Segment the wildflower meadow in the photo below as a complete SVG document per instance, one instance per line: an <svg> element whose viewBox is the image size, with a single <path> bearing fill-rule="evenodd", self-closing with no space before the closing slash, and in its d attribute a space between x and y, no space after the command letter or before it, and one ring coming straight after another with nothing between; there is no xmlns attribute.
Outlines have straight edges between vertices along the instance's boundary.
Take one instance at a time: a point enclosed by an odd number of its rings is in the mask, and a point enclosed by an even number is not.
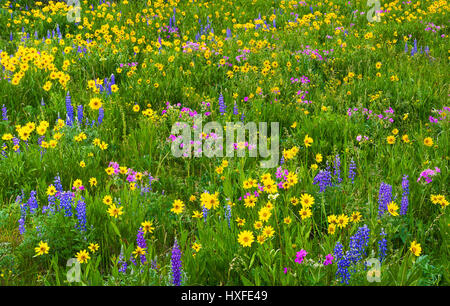
<svg viewBox="0 0 450 306"><path fill-rule="evenodd" d="M58 1L0 0L0 285L75 286L448 286L450 249L449 178L449 58L449 1L351 0L213 0L78 0Z"/></svg>

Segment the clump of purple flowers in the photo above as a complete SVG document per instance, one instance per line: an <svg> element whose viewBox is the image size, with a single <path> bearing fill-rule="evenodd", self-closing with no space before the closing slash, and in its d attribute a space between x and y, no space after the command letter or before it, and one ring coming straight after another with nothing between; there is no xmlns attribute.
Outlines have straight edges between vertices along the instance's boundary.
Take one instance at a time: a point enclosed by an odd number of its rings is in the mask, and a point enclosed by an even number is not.
<svg viewBox="0 0 450 306"><path fill-rule="evenodd" d="M380 235L383 238L379 241L378 242L378 252L380 261L382 263L386 256L387 246L386 234L384 231L384 229L382 229Z"/></svg>
<svg viewBox="0 0 450 306"><path fill-rule="evenodd" d="M319 186L319 192L323 192L325 191L327 187L332 186L332 181L331 183L332 176L330 171L326 170L321 170L314 178L313 184L315 185L318 184Z"/></svg>
<svg viewBox="0 0 450 306"><path fill-rule="evenodd" d="M296 257L295 262L299 264L301 264L308 253L305 250L301 249L300 251L296 253Z"/></svg>
<svg viewBox="0 0 450 306"><path fill-rule="evenodd" d="M175 240L174 245L172 251L171 263L172 265L172 281L173 285L178 286L180 286L182 281L181 276L181 270L182 266L181 257L181 252L178 245L177 240Z"/></svg>
<svg viewBox="0 0 450 306"><path fill-rule="evenodd" d="M408 207L408 202L409 188L409 184L408 177L409 176L405 175L402 180L402 188L403 192L401 202L400 215L406 215Z"/></svg>
<svg viewBox="0 0 450 306"><path fill-rule="evenodd" d="M354 182L354 179L356 175L355 168L356 170L356 165L352 157L349 167L349 171L348 178L351 179L353 185Z"/></svg>
<svg viewBox="0 0 450 306"><path fill-rule="evenodd" d="M328 254L326 257L325 261L324 261L323 265L326 265L324 266L332 264L332 262L334 258L332 254Z"/></svg>
<svg viewBox="0 0 450 306"><path fill-rule="evenodd" d="M423 178L425 179L425 183L428 184L432 182L432 177L436 175L438 173L440 173L440 169L437 167L435 167L435 170L429 169L425 169L427 170L422 171L418 179L417 178L417 182L421 182L419 181Z"/></svg>
<svg viewBox="0 0 450 306"><path fill-rule="evenodd" d="M392 186L383 182L380 184L378 200L379 205L378 212L378 216L381 217L387 209L387 205L391 202L392 194Z"/></svg>
<svg viewBox="0 0 450 306"><path fill-rule="evenodd" d="M222 115L224 115L226 112L226 105L224 101L224 98L222 94L220 94L219 97L219 110Z"/></svg>
<svg viewBox="0 0 450 306"><path fill-rule="evenodd" d="M138 246L145 250L147 249L147 244L144 237L144 233L142 228L139 228L136 241ZM140 255L141 263L144 264L147 262L147 257L146 259L145 253L144 255Z"/></svg>
<svg viewBox="0 0 450 306"><path fill-rule="evenodd" d="M340 158L338 153L335 157L334 165L334 176L336 176L336 179L338 183L340 183L342 182L342 178L340 176Z"/></svg>

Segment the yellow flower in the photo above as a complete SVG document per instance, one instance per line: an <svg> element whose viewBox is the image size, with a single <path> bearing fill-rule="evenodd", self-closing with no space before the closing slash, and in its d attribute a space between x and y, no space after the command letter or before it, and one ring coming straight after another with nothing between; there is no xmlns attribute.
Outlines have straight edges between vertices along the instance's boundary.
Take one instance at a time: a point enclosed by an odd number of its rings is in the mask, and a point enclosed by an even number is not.
<svg viewBox="0 0 450 306"><path fill-rule="evenodd" d="M347 217L345 214L342 214L337 217L337 226L340 228L345 228L347 225L349 221L348 215Z"/></svg>
<svg viewBox="0 0 450 306"><path fill-rule="evenodd" d="M399 215L397 211L399 209L398 205L394 202L390 202L387 206L387 208L389 212L392 216L397 216Z"/></svg>
<svg viewBox="0 0 450 306"><path fill-rule="evenodd" d="M173 205L172 209L170 211L174 212L175 214L179 214L183 212L184 210L184 205L183 201L179 200L175 200L172 205Z"/></svg>
<svg viewBox="0 0 450 306"><path fill-rule="evenodd" d="M328 230L328 234L329 234L333 235L335 232L336 228L336 224L332 223L330 225L329 223Z"/></svg>
<svg viewBox="0 0 450 306"><path fill-rule="evenodd" d="M104 195L103 202L104 204L108 205L108 206L112 204L112 197L110 195L106 195L105 197Z"/></svg>
<svg viewBox="0 0 450 306"><path fill-rule="evenodd" d="M301 199L300 197L300 202L302 206L302 207L307 208L311 207L314 203L314 197L308 194L302 194Z"/></svg>
<svg viewBox="0 0 450 306"><path fill-rule="evenodd" d="M424 144L429 147L433 146L433 141L431 137L428 137L424 139Z"/></svg>
<svg viewBox="0 0 450 306"><path fill-rule="evenodd" d="M403 142L408 143L410 142L409 137L407 134L403 135L402 138Z"/></svg>
<svg viewBox="0 0 450 306"><path fill-rule="evenodd" d="M264 222L269 220L267 219L269 219L271 215L271 210L266 207L262 207L259 212L259 220L263 221L264 221Z"/></svg>
<svg viewBox="0 0 450 306"><path fill-rule="evenodd" d="M287 216L289 217L285 217L283 221L285 224L289 225L292 221L291 217Z"/></svg>
<svg viewBox="0 0 450 306"><path fill-rule="evenodd" d="M90 243L89 247L88 247L92 253L94 253L99 249L99 245L96 243Z"/></svg>
<svg viewBox="0 0 450 306"><path fill-rule="evenodd" d="M350 218L351 222L356 223L360 222L360 221L362 217L360 213L358 212L353 212Z"/></svg>
<svg viewBox="0 0 450 306"><path fill-rule="evenodd" d="M238 236L238 242L244 247L250 247L251 245L254 241L254 236L252 232L247 230L240 232Z"/></svg>
<svg viewBox="0 0 450 306"><path fill-rule="evenodd" d="M396 128L392 130L392 134L397 135L399 131L398 132L398 128L397 130Z"/></svg>
<svg viewBox="0 0 450 306"><path fill-rule="evenodd" d="M114 168L113 167L109 167L105 169L105 171L108 175L112 175L114 172Z"/></svg>
<svg viewBox="0 0 450 306"><path fill-rule="evenodd" d="M89 180L89 182L91 186L92 188L92 186L96 186L97 184L97 179L95 177L91 177Z"/></svg>
<svg viewBox="0 0 450 306"><path fill-rule="evenodd" d="M82 181L79 179L78 179L74 181L73 186L73 187L78 188L82 186Z"/></svg>
<svg viewBox="0 0 450 306"><path fill-rule="evenodd" d="M300 215L302 219L303 220L308 218L311 217L312 213L310 209L306 207L303 207L299 212Z"/></svg>
<svg viewBox="0 0 450 306"><path fill-rule="evenodd" d="M113 204L111 205L110 205L107 211L111 217L117 218L119 216L123 214L123 207L117 207L115 206L117 205Z"/></svg>
<svg viewBox="0 0 450 306"><path fill-rule="evenodd" d="M266 226L262 229L262 231L264 236L269 238L273 236L275 232L275 231L272 226L268 225Z"/></svg>
<svg viewBox="0 0 450 306"><path fill-rule="evenodd" d="M92 98L90 101L89 105L91 109L96 110L98 110L101 106L102 108L102 103L100 99L98 98Z"/></svg>
<svg viewBox="0 0 450 306"><path fill-rule="evenodd" d="M199 252L199 251L202 247L203 246L199 243L195 242L192 246L192 250L193 248L195 252Z"/></svg>
<svg viewBox="0 0 450 306"><path fill-rule="evenodd" d="M306 135L304 139L304 143L306 147L310 147L313 142L313 139L307 135Z"/></svg>
<svg viewBox="0 0 450 306"><path fill-rule="evenodd" d="M394 138L396 137L391 135L387 137L387 140L388 144L394 144L396 139Z"/></svg>
<svg viewBox="0 0 450 306"><path fill-rule="evenodd" d="M80 167L84 168L86 165L84 161L80 161L79 166L80 164Z"/></svg>
<svg viewBox="0 0 450 306"><path fill-rule="evenodd" d="M144 233L148 233L147 232L151 234L152 232L153 234L154 226L153 228L153 223L150 221L145 221L141 223L142 228L144 232Z"/></svg>
<svg viewBox="0 0 450 306"><path fill-rule="evenodd" d="M417 241L413 241L410 246L410 249L409 250L416 256L420 256L422 249L419 243L418 245L416 242Z"/></svg>
<svg viewBox="0 0 450 306"><path fill-rule="evenodd" d="M78 262L82 263L86 263L90 258L89 253L85 250L81 250L83 251L79 251L76 255L76 259L77 257Z"/></svg>
<svg viewBox="0 0 450 306"><path fill-rule="evenodd" d="M52 196L56 193L56 188L52 185L50 185L47 189L47 195Z"/></svg>
<svg viewBox="0 0 450 306"><path fill-rule="evenodd" d="M145 249L140 247L141 246L137 246L135 250L132 252L135 256L136 259L138 256L142 256L146 254L146 253Z"/></svg>
<svg viewBox="0 0 450 306"><path fill-rule="evenodd" d="M47 242L40 241L38 247L35 248L36 255L34 256L40 256L46 254L48 254L50 248L49 247L47 243Z"/></svg>
<svg viewBox="0 0 450 306"><path fill-rule="evenodd" d="M323 158L322 154L318 153L318 155L317 153L315 159L317 163L320 163L323 159Z"/></svg>
<svg viewBox="0 0 450 306"><path fill-rule="evenodd" d="M192 217L193 218L197 218L199 219L203 217L203 212L195 211L194 210Z"/></svg>

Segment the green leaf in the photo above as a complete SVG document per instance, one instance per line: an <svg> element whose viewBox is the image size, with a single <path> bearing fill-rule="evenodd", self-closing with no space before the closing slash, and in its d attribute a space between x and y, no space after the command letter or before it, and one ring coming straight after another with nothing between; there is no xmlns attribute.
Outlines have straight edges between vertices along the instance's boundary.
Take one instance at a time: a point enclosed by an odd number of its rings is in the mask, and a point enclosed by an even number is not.
<svg viewBox="0 0 450 306"><path fill-rule="evenodd" d="M120 234L119 230L115 224L111 221L110 223L112 228L113 228L114 232L118 235L119 238L121 238L121 234Z"/></svg>

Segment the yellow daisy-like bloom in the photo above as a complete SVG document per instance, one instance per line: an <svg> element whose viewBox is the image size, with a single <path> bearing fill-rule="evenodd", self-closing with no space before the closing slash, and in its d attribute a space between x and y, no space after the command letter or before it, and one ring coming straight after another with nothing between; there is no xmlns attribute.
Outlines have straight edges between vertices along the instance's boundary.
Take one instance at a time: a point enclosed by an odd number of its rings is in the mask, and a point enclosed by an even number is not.
<svg viewBox="0 0 450 306"><path fill-rule="evenodd" d="M52 196L56 193L57 190L56 189L53 185L50 185L47 189L47 195Z"/></svg>
<svg viewBox="0 0 450 306"><path fill-rule="evenodd" d="M290 200L291 204L294 206L298 205L299 201L296 197L292 197Z"/></svg>
<svg viewBox="0 0 450 306"><path fill-rule="evenodd" d="M395 137L396 136L391 135L387 137L387 140L388 144L394 144L396 140Z"/></svg>
<svg viewBox="0 0 450 306"><path fill-rule="evenodd" d="M408 143L410 142L409 137L407 134L403 135L402 138L403 142Z"/></svg>
<svg viewBox="0 0 450 306"><path fill-rule="evenodd" d="M92 186L96 186L97 184L97 179L95 177L91 177L89 180L89 182L91 186L92 188Z"/></svg>
<svg viewBox="0 0 450 306"><path fill-rule="evenodd" d="M150 221L145 221L141 223L142 228L144 232L144 233L148 233L147 232L151 234L152 232L153 234L154 226L153 228L153 223Z"/></svg>
<svg viewBox="0 0 450 306"><path fill-rule="evenodd" d="M107 196L104 196L103 200L102 200L104 204L108 205L108 206L112 204L112 197L109 195L105 195Z"/></svg>
<svg viewBox="0 0 450 306"><path fill-rule="evenodd" d="M317 153L315 159L317 163L318 163L322 162L323 158L322 154L318 153L318 155Z"/></svg>
<svg viewBox="0 0 450 306"><path fill-rule="evenodd" d="M433 141L431 137L426 137L424 140L424 144L429 147L433 146Z"/></svg>
<svg viewBox="0 0 450 306"><path fill-rule="evenodd" d="M197 218L199 219L203 217L203 212L195 211L194 210L192 217L193 218Z"/></svg>
<svg viewBox="0 0 450 306"><path fill-rule="evenodd" d="M110 205L107 211L111 217L117 218L119 216L123 214L123 207L117 207L115 206L117 205L113 204L111 205Z"/></svg>
<svg viewBox="0 0 450 306"><path fill-rule="evenodd" d="M252 232L247 230L240 232L238 236L238 242L244 247L250 247L254 241L254 236Z"/></svg>
<svg viewBox="0 0 450 306"><path fill-rule="evenodd" d="M263 244L265 242L266 238L267 237L263 234L257 236L257 241L259 244Z"/></svg>
<svg viewBox="0 0 450 306"><path fill-rule="evenodd" d="M345 214L342 214L337 217L337 221L336 222L338 227L341 228L345 228L347 225L349 221L348 215L347 217Z"/></svg>
<svg viewBox="0 0 450 306"><path fill-rule="evenodd" d="M98 98L92 98L89 103L90 108L94 110L98 110L103 105L100 99Z"/></svg>
<svg viewBox="0 0 450 306"><path fill-rule="evenodd" d="M74 181L73 186L73 187L78 188L82 186L82 181L79 179L78 179Z"/></svg>
<svg viewBox="0 0 450 306"><path fill-rule="evenodd" d="M351 222L356 223L360 222L362 217L360 213L358 212L353 212L350 218Z"/></svg>
<svg viewBox="0 0 450 306"><path fill-rule="evenodd" d="M184 205L183 201L179 200L175 200L172 205L173 205L172 209L170 211L174 212L175 214L179 214L183 212L184 210Z"/></svg>
<svg viewBox="0 0 450 306"><path fill-rule="evenodd" d="M312 212L309 208L303 207L299 212L300 215L302 220L306 219L310 217L311 217L312 213Z"/></svg>
<svg viewBox="0 0 450 306"><path fill-rule="evenodd" d="M332 224L332 223L336 224L337 223L337 219L336 215L329 215L327 218L328 223Z"/></svg>
<svg viewBox="0 0 450 306"><path fill-rule="evenodd" d="M34 256L40 256L46 254L48 254L50 248L49 247L47 243L47 242L40 241L38 247L35 248L36 255Z"/></svg>
<svg viewBox="0 0 450 306"><path fill-rule="evenodd" d="M263 225L262 221L256 221L254 224L254 228L257 230L261 229L263 226Z"/></svg>
<svg viewBox="0 0 450 306"><path fill-rule="evenodd" d="M271 210L266 207L262 207L259 212L259 220L264 221L264 222L268 221L271 216Z"/></svg>
<svg viewBox="0 0 450 306"><path fill-rule="evenodd" d="M108 175L112 175L114 172L114 168L113 167L109 167L105 169L105 171Z"/></svg>
<svg viewBox="0 0 450 306"><path fill-rule="evenodd" d="M420 256L422 249L419 243L418 245L416 242L417 241L413 241L410 246L410 249L409 250L416 256Z"/></svg>
<svg viewBox="0 0 450 306"><path fill-rule="evenodd" d="M90 258L89 254L86 250L83 250L79 251L76 255L76 259L77 257L78 262L82 263L86 263Z"/></svg>
<svg viewBox="0 0 450 306"><path fill-rule="evenodd" d="M290 216L286 217L285 217L283 221L285 224L289 225L292 221L292 220Z"/></svg>
<svg viewBox="0 0 450 306"><path fill-rule="evenodd" d="M135 250L132 252L135 256L136 259L139 256L145 255L146 254L146 250L145 249L140 247L141 246L137 246Z"/></svg>
<svg viewBox="0 0 450 306"><path fill-rule="evenodd" d="M301 199L300 197L300 202L302 206L303 207L307 208L311 207L314 203L314 197L308 194L302 194Z"/></svg>
<svg viewBox="0 0 450 306"><path fill-rule="evenodd" d="M328 234L332 234L331 235L335 234L336 226L334 223L330 223L332 224L329 224L328 229Z"/></svg>
<svg viewBox="0 0 450 306"><path fill-rule="evenodd" d="M195 252L199 252L199 251L202 247L203 246L199 243L195 242L192 246L192 250L193 248Z"/></svg>
<svg viewBox="0 0 450 306"><path fill-rule="evenodd" d="M392 216L397 216L399 215L397 211L399 209L398 205L394 202L390 202L387 206L387 208L389 212Z"/></svg>
<svg viewBox="0 0 450 306"><path fill-rule="evenodd" d="M239 217L237 217L235 221L236 221L239 227L241 227L245 225L246 219L242 219Z"/></svg>
<svg viewBox="0 0 450 306"><path fill-rule="evenodd" d="M91 252L94 253L99 249L99 245L96 243L90 243L89 247L88 247Z"/></svg>
<svg viewBox="0 0 450 306"><path fill-rule="evenodd" d="M306 147L310 147L313 142L313 139L307 135L306 135L304 139L304 143Z"/></svg>
<svg viewBox="0 0 450 306"><path fill-rule="evenodd" d="M268 225L266 226L262 229L262 231L264 236L268 238L272 237L274 235L275 231L272 226Z"/></svg>

